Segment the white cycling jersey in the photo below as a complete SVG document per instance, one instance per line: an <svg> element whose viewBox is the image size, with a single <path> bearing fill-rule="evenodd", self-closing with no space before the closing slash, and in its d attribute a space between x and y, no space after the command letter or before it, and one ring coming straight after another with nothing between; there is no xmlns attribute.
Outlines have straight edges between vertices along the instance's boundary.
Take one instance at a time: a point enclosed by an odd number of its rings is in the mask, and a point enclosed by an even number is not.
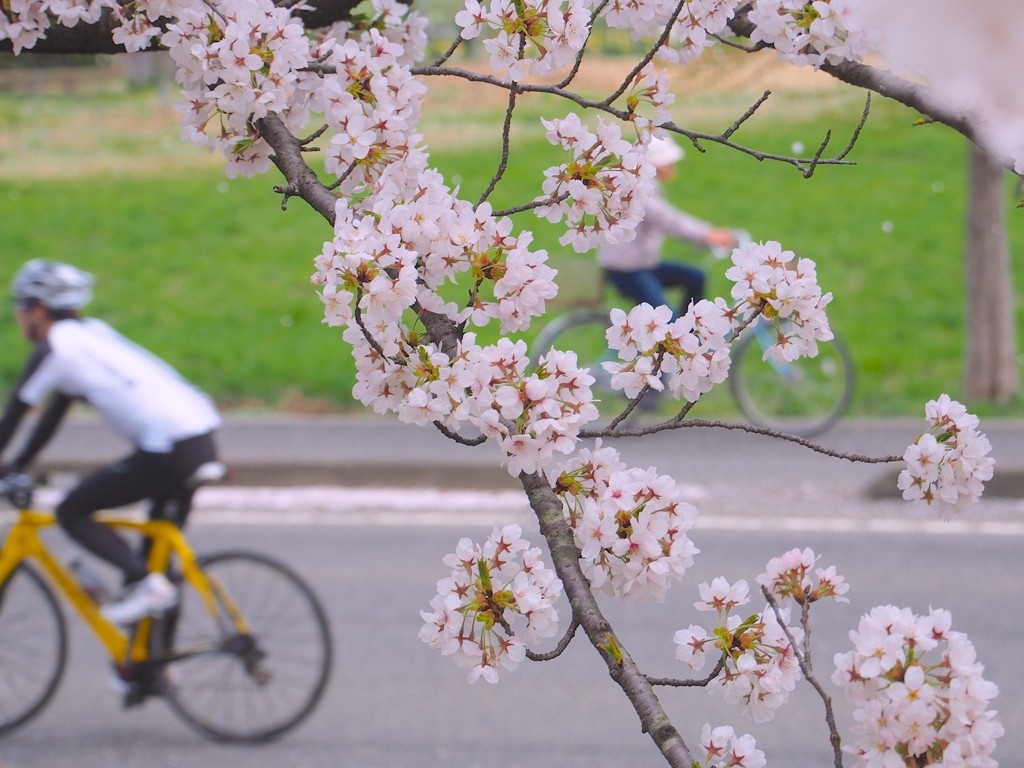
<svg viewBox="0 0 1024 768"><path fill-rule="evenodd" d="M17 397L27 405L37 405L54 389L67 396L82 398L96 409L109 427L143 450L156 453L170 452L176 442L212 431L220 426L220 417L209 397L190 384L168 364L118 333L104 322L93 318L60 320L50 327L45 344L47 348L40 362L19 387Z"/></svg>

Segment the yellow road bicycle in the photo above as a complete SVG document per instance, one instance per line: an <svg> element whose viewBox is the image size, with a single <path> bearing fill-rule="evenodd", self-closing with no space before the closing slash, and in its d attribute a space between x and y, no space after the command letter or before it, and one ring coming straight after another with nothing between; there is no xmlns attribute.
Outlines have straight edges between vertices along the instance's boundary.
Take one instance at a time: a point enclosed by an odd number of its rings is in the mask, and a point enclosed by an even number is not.
<svg viewBox="0 0 1024 768"><path fill-rule="evenodd" d="M124 706L136 706L151 697L163 697L177 714L205 735L221 741L256 742L272 739L295 727L312 713L325 690L332 664L332 643L325 614L313 591L289 568L263 555L236 550L197 557L179 528L165 519L142 522L106 515L96 517L105 523L146 537L150 570L164 572L179 585L180 603L161 617L146 619L126 629L105 620L98 605L69 569L48 550L39 531L56 523L54 515L31 510L32 483L25 475L0 479L0 496L19 511L0 548L0 736L24 724L41 711L55 693L66 666L67 626L55 592L61 594L107 650L125 687Z"/></svg>

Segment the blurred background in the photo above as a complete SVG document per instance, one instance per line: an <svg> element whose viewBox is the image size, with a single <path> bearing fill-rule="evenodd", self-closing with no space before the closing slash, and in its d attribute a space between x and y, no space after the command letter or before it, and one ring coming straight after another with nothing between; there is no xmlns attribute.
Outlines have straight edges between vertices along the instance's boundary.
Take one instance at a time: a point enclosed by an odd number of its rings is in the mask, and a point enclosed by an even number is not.
<svg viewBox="0 0 1024 768"><path fill-rule="evenodd" d="M35 256L66 260L97 274L97 293L90 311L170 362L228 410L338 412L359 407L352 399L353 367L340 331L321 325L321 305L309 280L313 259L332 234L329 226L296 199L282 212L276 170L256 179L226 179L220 157L180 142L172 64L161 53L117 57L1 57L0 64L0 284L6 286L20 263ZM851 416L920 416L924 402L946 392L957 398L962 388L965 319L964 254L968 149L966 140L941 125L916 125L917 113L876 96L860 139L849 157L856 166L821 167L807 180L796 169L709 144L703 154L691 146L667 192L675 204L718 225L748 230L755 240L773 240L817 262L820 285L836 294L828 315L852 351L859 379ZM767 152L810 156L831 130L830 156L845 148L863 112L865 94L820 73L778 63L771 53L750 55L718 45L686 68L675 68L673 118L684 127L716 134L734 121L767 89L773 94L733 140ZM495 89L450 78L432 80L422 128L434 163L471 200L477 199L498 166L505 97ZM544 169L561 161L559 150L547 144L539 118L564 116L570 106L550 97L522 98L512 133L513 162L491 199L496 208L526 203L537 194ZM527 212L515 216L516 228L531 229L560 273L561 294L551 309L556 312L597 293L598 277L592 254L577 254L557 244L562 230ZM629 38L604 33L574 86L588 95L605 95L620 83L632 64ZM0 392L8 392L28 350L7 310L0 314ZM677 256L709 269L711 295L729 295L724 263L682 249ZM1017 395L1006 404L971 403L982 416L1024 416L1023 400ZM1007 219L1011 252L1024 251L1024 214L1010 208ZM728 394L712 392L699 415L733 415L736 408ZM459 55L458 66L487 68L472 45ZM1019 200L1007 177L1007 201ZM1013 290L1019 297L1024 287L1018 275Z"/></svg>
<svg viewBox="0 0 1024 768"><path fill-rule="evenodd" d="M480 536L507 511L491 498L471 501L476 515L429 516L408 530L410 516L377 514L399 484L454 484L499 488L510 480L487 452L474 464L437 433L394 425L371 432L358 420L291 417L361 410L352 398L353 363L340 331L321 324L322 304L308 278L331 228L296 198L282 211L276 170L255 179L226 179L221 158L180 141L172 64L158 53L116 57L0 57L0 292L23 261L37 256L69 261L96 274L99 285L90 311L168 361L233 414L274 417L236 420L223 433L224 456L253 484L328 482L387 486L352 514L309 514L303 503L286 497L281 516L265 510L263 497L243 496L236 506L254 515L217 514L226 497L201 505L192 527L199 547L252 546L299 564L328 604L339 649L338 681L302 736L249 751L193 739L161 706L118 718L118 698L100 696L108 670L91 640L77 634L75 674L40 721L4 741L3 766L226 766L478 766L503 749L504 765L645 766L662 763L589 649L577 640L562 666L527 667L495 690L466 686L462 673L414 639L432 581L446 574L439 561L461 534ZM747 229L756 240L774 240L817 262L820 285L836 294L828 315L852 351L859 377L851 416L886 418L847 423L827 436L833 447L882 454L902 451L920 427L924 403L944 392L960 397L964 373L968 144L961 136L877 97L848 167L820 167L809 180L793 168L708 144L703 154L691 146L666 192L677 205L720 226ZM1006 651L1006 637L1020 637L1024 614L992 607L1019 602L1024 472L1009 473L1012 488L993 495L974 527L918 528L893 501L895 480L879 468L843 465L730 433L686 430L644 442L641 466L677 463L701 512L701 557L688 584L675 587L666 606L610 606L631 647L652 670L671 669L670 633L693 619L694 584L717 575L752 578L754 564L794 546L812 545L856 584L852 607L817 636L820 670L841 649L856 614L881 600L924 609L938 599L970 633L1005 697L997 701L1009 734L997 756L1021 753L1020 665ZM865 95L826 75L718 46L673 75L677 124L718 134L770 88L772 96L733 140L767 152L810 156L831 130L830 156L845 148L861 117ZM444 77L433 82L421 127L434 163L469 200L477 200L498 167L505 97L493 88ZM491 199L496 209L521 204L537 196L544 169L562 161L538 119L563 116L570 106L550 98L523 98L512 133L513 162ZM803 697L785 726L749 727L712 698L713 716L753 732L772 759L792 768L823 765L829 758L817 701ZM599 273L592 257L557 245L562 230L527 212L515 216L516 228L531 229L561 275L555 314L597 295ZM585 94L605 96L619 84L635 60L628 36L603 33L575 86ZM0 313L0 396L7 397L28 351L7 304ZM107 455L92 423L65 430L58 444L94 463ZM992 424L1000 460L1019 468L1024 435L1016 424ZM708 268L711 295L729 295L724 263L682 248L674 256ZM737 408L728 392L714 390L693 415L734 417ZM1024 401L1016 395L1005 404L969 403L982 416L1024 417ZM1009 209L1005 224L1012 253L1024 253L1024 212ZM445 8L431 8L442 53L456 30L442 27ZM664 697L686 725L694 698ZM455 63L482 70L488 65L470 45ZM271 480L272 460L306 473ZM1021 195L1006 178L1005 198L1011 207ZM870 497L879 476L887 498ZM1019 301L1024 285L1018 275L1012 288ZM423 512L421 492L408 507Z"/></svg>

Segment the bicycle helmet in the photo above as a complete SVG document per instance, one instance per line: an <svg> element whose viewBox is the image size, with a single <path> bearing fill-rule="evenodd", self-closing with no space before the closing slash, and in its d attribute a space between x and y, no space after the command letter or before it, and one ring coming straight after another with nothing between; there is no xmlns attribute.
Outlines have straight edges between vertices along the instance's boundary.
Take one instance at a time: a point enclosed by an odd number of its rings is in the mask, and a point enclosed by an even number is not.
<svg viewBox="0 0 1024 768"><path fill-rule="evenodd" d="M669 136L662 137L664 138L655 137L650 140L650 152L649 157L650 161L655 167L659 167L671 165L683 159L684 155L683 149Z"/></svg>
<svg viewBox="0 0 1024 768"><path fill-rule="evenodd" d="M24 305L34 300L53 310L76 310L86 305L92 298L93 275L68 264L42 259L32 259L24 264L15 276L12 285L12 296L17 304Z"/></svg>

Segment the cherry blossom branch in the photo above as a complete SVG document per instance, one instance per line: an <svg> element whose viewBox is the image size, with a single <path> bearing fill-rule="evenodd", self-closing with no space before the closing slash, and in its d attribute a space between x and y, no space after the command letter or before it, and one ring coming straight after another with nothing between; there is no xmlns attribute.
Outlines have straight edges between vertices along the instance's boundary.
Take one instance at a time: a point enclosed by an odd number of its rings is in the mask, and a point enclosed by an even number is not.
<svg viewBox="0 0 1024 768"><path fill-rule="evenodd" d="M903 455L893 455L877 457L839 451L822 446L804 438L768 428L749 424L700 419L682 420L677 416L668 421L646 427L622 429L618 428L588 429L580 430L580 437L584 439L610 437L640 437L668 430L683 428L716 428L730 430L738 430L771 437L795 443L820 454L857 463L879 464L886 463L898 463L904 461Z"/></svg>
<svg viewBox="0 0 1024 768"><path fill-rule="evenodd" d="M551 205L555 205L569 198L570 194L566 192L552 199L545 198L511 208L491 212L494 217L498 217L507 216L534 209L541 206Z"/></svg>
<svg viewBox="0 0 1024 768"><path fill-rule="evenodd" d="M645 384L638 394L632 399L628 403L622 412L609 424L608 429L616 429L618 425L625 421L643 398L652 389L649 384ZM660 351L651 374L655 376L660 372L664 361L665 353Z"/></svg>
<svg viewBox="0 0 1024 768"><path fill-rule="evenodd" d="M273 113L254 122L261 136L273 150L272 160L285 177L290 194L301 198L333 226L335 222L338 198L330 188L323 184L305 161L302 151L302 142L287 130L279 116ZM425 327L431 339L446 354L453 354L462 336L462 328L446 317L423 309L418 303L412 307Z"/></svg>
<svg viewBox="0 0 1024 768"><path fill-rule="evenodd" d="M453 42L446 52L431 65L433 66L442 66L454 53L463 41L463 39L460 34Z"/></svg>
<svg viewBox="0 0 1024 768"><path fill-rule="evenodd" d="M856 143L859 139L862 130L867 121L870 112L871 104L871 95L869 92L866 97L864 109L860 120L854 131L849 144L845 150L837 156L837 159L843 159L853 148Z"/></svg>
<svg viewBox="0 0 1024 768"><path fill-rule="evenodd" d="M515 83L506 82L492 75L478 73L455 67L438 67L427 66L412 68L412 74L419 76L438 76L457 77L472 82L488 84L500 88L511 89L515 87L519 93L541 93L558 96L585 108L605 112L625 122L630 121L630 112L612 107L604 101L598 101L554 85ZM802 172L806 172L806 161L802 159L758 150L734 142L722 134L712 134L686 129L670 121L658 126L686 138L701 151L700 142L704 141L721 145L750 156L760 161L770 160L792 165ZM818 165L856 165L852 161L830 158L819 160Z"/></svg>
<svg viewBox="0 0 1024 768"><path fill-rule="evenodd" d="M522 473L519 477L539 522L553 559L553 563L573 610L573 614L607 665L610 676L621 687L640 719L643 731L650 736L672 768L692 768L693 758L683 739L666 714L651 685L613 633L612 627L602 613L588 581L582 570L572 532L563 516L562 503L543 475Z"/></svg>
<svg viewBox="0 0 1024 768"><path fill-rule="evenodd" d="M638 63L618 88L601 103L607 107L623 94L630 84L646 65L652 61L658 50L667 43L672 30L683 8L689 0L680 0L666 24L658 40Z"/></svg>
<svg viewBox="0 0 1024 768"><path fill-rule="evenodd" d="M720 657L718 662L709 675L701 679L683 679L659 678L647 677L648 681L653 685L660 686L685 687L705 687L721 673L725 666L726 655L723 653Z"/></svg>
<svg viewBox="0 0 1024 768"><path fill-rule="evenodd" d="M498 170L492 178L489 185L478 201L476 207L478 207L484 203L493 191L503 176L508 164L510 152L510 137L512 121L518 90L514 82L509 91L509 99L502 131L502 155ZM520 57L524 46L524 38L521 34L520 41Z"/></svg>
<svg viewBox="0 0 1024 768"><path fill-rule="evenodd" d="M526 657L532 661L540 662L552 660L561 655L566 649L574 637L577 630L581 625L574 614L570 624L563 636L552 651L542 653L538 653L528 650L526 652Z"/></svg>
<svg viewBox="0 0 1024 768"><path fill-rule="evenodd" d="M364 338L375 352L384 359L391 360L396 363L401 362L393 360L386 355L383 349L366 327L362 318L362 311L360 305L360 301L364 293L361 287L356 290L356 299L354 303L353 318L360 330Z"/></svg>
<svg viewBox="0 0 1024 768"><path fill-rule="evenodd" d="M742 124L752 117L759 107L765 103L771 94L771 90L765 90L761 97L742 115L730 126L721 134L727 139L740 128Z"/></svg>
<svg viewBox="0 0 1024 768"><path fill-rule="evenodd" d="M937 98L933 91L926 86L907 80L887 70L882 70L860 63L844 61L838 64L822 63L819 69L845 83L871 91L892 99L920 112L960 133L972 141L977 141L977 124L975 116L968 112L957 109ZM747 9L742 9L729 21L729 27L739 36L749 38L755 29L747 15ZM767 43L762 47L773 47Z"/></svg>
<svg viewBox="0 0 1024 768"><path fill-rule="evenodd" d="M439 421L434 420L432 423L444 436L460 444L474 447L483 444L488 438L484 435L480 435L474 438L467 438L452 431Z"/></svg>
<svg viewBox="0 0 1024 768"><path fill-rule="evenodd" d="M805 633L804 640L804 649L802 653L795 641L788 625L784 620L777 602L769 589L762 584L761 592L772 609L780 626L783 630L796 657L802 673L818 694L824 703L826 721L830 735L830 741L834 754L834 768L843 768L843 755L841 745L841 738L838 732L832 707L831 698L814 675L811 659L809 617L809 601L801 601L801 622Z"/></svg>
<svg viewBox="0 0 1024 768"><path fill-rule="evenodd" d="M599 4L593 11L586 38L577 54L572 68L564 80L558 84L558 88L566 88L575 78L579 71L591 37L594 23L611 0L602 0Z"/></svg>
<svg viewBox="0 0 1024 768"><path fill-rule="evenodd" d="M755 53L771 46L767 42L761 41L749 46L743 45L729 38L719 34L714 34L710 37L726 45L748 53Z"/></svg>

